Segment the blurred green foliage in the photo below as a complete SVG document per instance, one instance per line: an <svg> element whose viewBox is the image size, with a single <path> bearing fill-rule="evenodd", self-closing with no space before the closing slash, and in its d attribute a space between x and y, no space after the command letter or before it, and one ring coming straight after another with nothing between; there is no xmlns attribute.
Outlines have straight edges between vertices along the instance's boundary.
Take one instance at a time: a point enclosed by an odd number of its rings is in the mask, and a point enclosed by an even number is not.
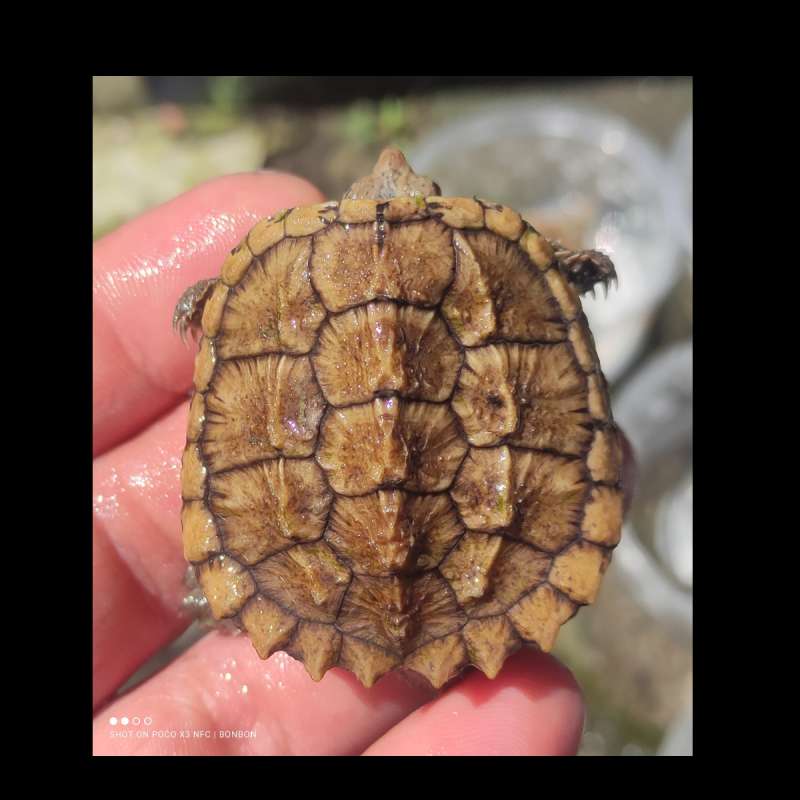
<svg viewBox="0 0 800 800"><path fill-rule="evenodd" d="M209 103L219 113L237 115L242 113L250 104L253 94L253 89L251 76L210 76L208 85Z"/></svg>
<svg viewBox="0 0 800 800"><path fill-rule="evenodd" d="M407 103L400 98L386 98L376 102L362 101L352 104L343 115L341 129L343 138L357 146L367 146L391 142L402 144L409 140L413 132Z"/></svg>

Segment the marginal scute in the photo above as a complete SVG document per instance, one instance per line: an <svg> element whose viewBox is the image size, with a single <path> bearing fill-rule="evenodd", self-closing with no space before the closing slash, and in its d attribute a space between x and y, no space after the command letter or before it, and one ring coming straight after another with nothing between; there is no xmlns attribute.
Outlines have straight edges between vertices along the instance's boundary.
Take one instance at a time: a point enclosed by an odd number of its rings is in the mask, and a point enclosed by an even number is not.
<svg viewBox="0 0 800 800"><path fill-rule="evenodd" d="M389 200L384 209L384 219L389 222L406 222L417 219L422 219L427 217L428 213L425 200L419 196L412 197L396 197Z"/></svg>
<svg viewBox="0 0 800 800"><path fill-rule="evenodd" d="M295 354L307 353L313 345L317 330L326 316L325 310L315 293L310 281L309 262L312 247L310 238L284 240L255 261L247 276L229 296L217 341L218 356L226 359L280 352Z"/></svg>
<svg viewBox="0 0 800 800"><path fill-rule="evenodd" d="M314 449L319 424L325 403L314 377L308 357L270 355L257 358L221 362L212 386L206 396L206 418L202 447L212 472L246 465L259 460L281 456L302 457L311 455Z"/></svg>
<svg viewBox="0 0 800 800"><path fill-rule="evenodd" d="M575 319L581 309L580 302L577 293L560 272L558 268L554 267L545 272L545 277L552 293L556 299L566 319L569 320Z"/></svg>
<svg viewBox="0 0 800 800"><path fill-rule="evenodd" d="M299 542L313 541L322 537L332 497L319 467L313 459L285 459L281 458L212 476L210 480L210 502L213 512L219 517L226 551L246 564L254 564Z"/></svg>
<svg viewBox="0 0 800 800"><path fill-rule="evenodd" d="M493 232L503 237L512 241L519 240L525 228L525 224L519 214L512 209L505 206L495 205L488 205L484 202L486 227Z"/></svg>
<svg viewBox="0 0 800 800"><path fill-rule="evenodd" d="M588 604L594 602L604 573L609 561L609 556L606 551L589 542L577 541L554 559L549 578L549 582L567 595L570 599L579 604Z"/></svg>
<svg viewBox="0 0 800 800"><path fill-rule="evenodd" d="M248 634L255 649L261 659L267 659L270 655L278 650L283 649L292 637L298 622L295 617L282 609L275 603L259 594L250 600L241 612L240 617L244 629Z"/></svg>
<svg viewBox="0 0 800 800"><path fill-rule="evenodd" d="M588 404L589 412L592 418L597 420L604 421L610 421L610 411L608 403L608 395L603 376L597 373L588 376Z"/></svg>
<svg viewBox="0 0 800 800"><path fill-rule="evenodd" d="M203 337L201 341L199 352L195 360L194 375L193 380L195 391L199 392L203 392L207 389L213 375L216 362L216 353L213 339Z"/></svg>
<svg viewBox="0 0 800 800"><path fill-rule="evenodd" d="M216 620L234 616L255 592L256 588L250 573L235 560L225 555L217 555L196 569L197 579L207 599L211 611Z"/></svg>
<svg viewBox="0 0 800 800"><path fill-rule="evenodd" d="M588 541L605 546L615 546L619 541L621 532L623 512L623 495L621 490L603 486L597 486L593 489L587 504L582 525L583 538Z"/></svg>
<svg viewBox="0 0 800 800"><path fill-rule="evenodd" d="M512 626L504 614L498 616L472 620L463 628L462 635L467 646L470 661L490 679L494 679L511 653L519 647L520 641Z"/></svg>
<svg viewBox="0 0 800 800"><path fill-rule="evenodd" d="M460 197L434 197L427 198L427 204L432 214L438 217L447 225L454 228L471 228L478 229L484 227L483 209L479 203L473 199Z"/></svg>
<svg viewBox="0 0 800 800"><path fill-rule="evenodd" d="M205 409L204 396L200 393L195 392L192 397L189 414L187 430L187 441L191 442L195 442L201 437L203 425L205 420Z"/></svg>
<svg viewBox="0 0 800 800"><path fill-rule="evenodd" d="M340 223L353 224L359 224L372 222L376 219L378 202L374 200L364 199L344 199L339 206L338 220Z"/></svg>
<svg viewBox="0 0 800 800"><path fill-rule="evenodd" d="M310 677L317 682L321 680L327 671L337 663L342 644L342 636L333 625L307 622L301 622L287 650L292 657L302 661Z"/></svg>
<svg viewBox="0 0 800 800"><path fill-rule="evenodd" d="M595 433L587 458L587 464L593 480L598 482L617 483L621 478L622 454L618 431L614 428L600 428Z"/></svg>
<svg viewBox="0 0 800 800"><path fill-rule="evenodd" d="M292 609L301 619L314 622L331 623L336 620L338 608L350 581L350 572L339 561L329 546L322 541L309 544L299 544L264 561L252 568L259 590L284 608Z"/></svg>
<svg viewBox="0 0 800 800"><path fill-rule="evenodd" d="M205 303L202 316L202 329L205 337L215 337L218 333L225 305L229 291L229 287L223 282L219 281L214 288Z"/></svg>
<svg viewBox="0 0 800 800"><path fill-rule="evenodd" d="M402 660L400 656L391 653L377 646L354 637L344 635L338 664L353 673L366 688L370 688L385 674L400 665Z"/></svg>
<svg viewBox="0 0 800 800"><path fill-rule="evenodd" d="M276 244L285 237L285 230L284 219L287 213L286 210L258 222L248 234L247 243L250 250L255 257L259 256L268 249Z"/></svg>
<svg viewBox="0 0 800 800"><path fill-rule="evenodd" d="M434 640L423 646L407 657L404 663L405 667L425 677L435 689L439 689L462 670L469 660L467 648L460 634L454 633L439 639Z"/></svg>
<svg viewBox="0 0 800 800"><path fill-rule="evenodd" d="M548 584L543 584L522 599L509 610L508 616L519 634L526 641L536 643L542 651L549 652L552 648L561 625L575 613L575 606L568 600L557 592Z"/></svg>
<svg viewBox="0 0 800 800"><path fill-rule="evenodd" d="M597 358L593 341L591 337L585 317L569 324L569 339L581 368L587 373L596 369L598 365Z"/></svg>
<svg viewBox="0 0 800 800"><path fill-rule="evenodd" d="M520 245L537 268L543 271L547 269L553 263L555 255L553 250L548 241L528 225L520 240Z"/></svg>
<svg viewBox="0 0 800 800"><path fill-rule="evenodd" d="M336 219L337 206L330 203L325 203L312 206L293 209L284 220L286 237L298 237L312 235L321 230Z"/></svg>
<svg viewBox="0 0 800 800"><path fill-rule="evenodd" d="M199 446L194 443L188 443L184 451L182 458L181 481L182 497L184 501L203 498L205 493L207 470L200 453Z"/></svg>
<svg viewBox="0 0 800 800"><path fill-rule="evenodd" d="M247 270L253 259L253 254L250 250L246 242L243 242L233 249L224 262L221 269L221 276L223 281L229 286L234 286L239 282Z"/></svg>
<svg viewBox="0 0 800 800"><path fill-rule="evenodd" d="M378 492L360 497L338 497L335 502L325 538L343 560L356 572L376 576L388 576L402 572L408 573L436 566L462 532L457 516L448 497L444 494L420 496L394 490Z"/></svg>
<svg viewBox="0 0 800 800"><path fill-rule="evenodd" d="M220 552L221 546L214 519L203 501L192 501L184 503L181 516L184 558L190 562L201 562Z"/></svg>
<svg viewBox="0 0 800 800"><path fill-rule="evenodd" d="M461 361L460 353L442 321L434 312L384 302L369 304L330 318L322 330L318 347L313 357L315 372L327 400L336 405L367 402L377 393L397 392L403 397L432 401L444 401L451 393Z"/></svg>

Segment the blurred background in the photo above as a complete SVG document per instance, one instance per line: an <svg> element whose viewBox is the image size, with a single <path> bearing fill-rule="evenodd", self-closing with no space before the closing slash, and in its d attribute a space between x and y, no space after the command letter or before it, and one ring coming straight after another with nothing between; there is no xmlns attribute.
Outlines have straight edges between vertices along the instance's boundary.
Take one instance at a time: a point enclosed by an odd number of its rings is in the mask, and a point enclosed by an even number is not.
<svg viewBox="0 0 800 800"><path fill-rule="evenodd" d="M589 711L581 755L692 754L692 82L690 77L580 78L485 77L145 76L96 76L93 81L93 234L96 239L141 212L211 177L266 167L294 172L316 183L328 197L338 198L354 179L368 172L383 145L401 146L415 170L436 178L445 195L476 195L516 207L538 230L574 248L595 247L610 253L619 274L619 288L583 301L611 387L614 415L631 440L639 460L639 489L597 601L563 627L554 653L571 668L584 688ZM194 624L183 637L134 676L121 692L162 666L204 632Z"/></svg>

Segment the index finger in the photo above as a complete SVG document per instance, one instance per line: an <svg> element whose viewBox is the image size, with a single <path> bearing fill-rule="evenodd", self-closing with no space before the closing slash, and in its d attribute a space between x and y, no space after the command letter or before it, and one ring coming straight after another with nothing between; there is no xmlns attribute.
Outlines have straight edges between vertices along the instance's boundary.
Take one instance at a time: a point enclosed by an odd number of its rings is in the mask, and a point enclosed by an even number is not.
<svg viewBox="0 0 800 800"><path fill-rule="evenodd" d="M93 371L94 455L101 453L127 438L184 399L191 382L193 352L174 335L170 327L173 309L182 292L195 281L217 275L224 258L258 220L282 208L316 203L324 199L318 190L306 181L290 174L266 172L234 175L208 181L173 200L146 213L97 242L94 247L93 306Z"/></svg>

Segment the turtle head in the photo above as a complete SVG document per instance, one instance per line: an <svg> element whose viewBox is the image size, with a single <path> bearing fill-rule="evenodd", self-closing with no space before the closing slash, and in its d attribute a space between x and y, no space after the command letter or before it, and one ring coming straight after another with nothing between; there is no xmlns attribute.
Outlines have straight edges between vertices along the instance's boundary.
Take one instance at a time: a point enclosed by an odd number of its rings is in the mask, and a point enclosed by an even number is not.
<svg viewBox="0 0 800 800"><path fill-rule="evenodd" d="M355 181L344 195L344 199L356 200L360 199L389 200L395 197L419 195L423 197L440 194L440 188L435 182L424 176L417 175L409 165L403 153L397 148L387 147L380 154L371 174Z"/></svg>

